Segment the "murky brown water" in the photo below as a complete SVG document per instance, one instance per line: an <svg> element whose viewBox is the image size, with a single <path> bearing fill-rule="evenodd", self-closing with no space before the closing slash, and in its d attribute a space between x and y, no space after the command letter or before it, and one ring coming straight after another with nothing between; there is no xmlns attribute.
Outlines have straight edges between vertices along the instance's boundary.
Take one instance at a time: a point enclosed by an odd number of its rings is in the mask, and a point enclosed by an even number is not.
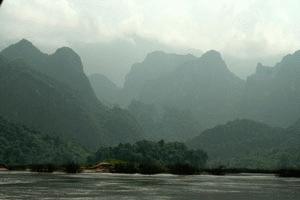
<svg viewBox="0 0 300 200"><path fill-rule="evenodd" d="M160 199L176 199L180 200L185 199L216 200L300 200L300 179L290 178L279 178L268 175L219 176L186 176L164 175L147 176L141 175L100 174L78 174L74 175L62 174L44 174L21 172L0 172L0 199L24 199L28 200L33 199L106 199L149 199L153 200Z"/></svg>

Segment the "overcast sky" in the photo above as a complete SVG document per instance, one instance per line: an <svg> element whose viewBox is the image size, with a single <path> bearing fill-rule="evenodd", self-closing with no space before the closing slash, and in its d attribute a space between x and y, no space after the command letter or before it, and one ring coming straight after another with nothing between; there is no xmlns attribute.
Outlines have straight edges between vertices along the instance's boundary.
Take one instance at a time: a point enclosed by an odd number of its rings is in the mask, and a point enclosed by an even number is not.
<svg viewBox="0 0 300 200"><path fill-rule="evenodd" d="M154 41L166 46L185 49L199 49L203 51L214 49L226 54L241 58L252 58L264 56L269 56L288 53L300 49L300 0L87 0L5 0L0 10L0 43L2 47L21 38L28 38L45 49L52 50L60 46L71 46L75 43L92 43L96 42L107 43L117 40L124 40L134 45L135 41L132 36Z"/></svg>

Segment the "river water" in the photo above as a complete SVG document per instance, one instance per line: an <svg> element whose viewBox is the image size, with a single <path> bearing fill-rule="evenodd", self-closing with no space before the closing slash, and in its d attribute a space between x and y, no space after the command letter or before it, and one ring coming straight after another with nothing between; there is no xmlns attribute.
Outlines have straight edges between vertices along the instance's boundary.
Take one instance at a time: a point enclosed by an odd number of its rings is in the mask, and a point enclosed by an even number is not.
<svg viewBox="0 0 300 200"><path fill-rule="evenodd" d="M24 199L28 200L35 199L89 199L119 200L124 199L149 199L153 200L162 199L176 199L181 200L186 199L190 200L194 199L201 200L294 200L300 200L300 179L292 178L280 178L270 175L254 175L214 176L205 175L197 176L156 175L151 176L143 175L100 174L92 173L87 173L71 175L59 173L49 174L44 174L24 172L0 172L0 199L10 200L11 199Z"/></svg>

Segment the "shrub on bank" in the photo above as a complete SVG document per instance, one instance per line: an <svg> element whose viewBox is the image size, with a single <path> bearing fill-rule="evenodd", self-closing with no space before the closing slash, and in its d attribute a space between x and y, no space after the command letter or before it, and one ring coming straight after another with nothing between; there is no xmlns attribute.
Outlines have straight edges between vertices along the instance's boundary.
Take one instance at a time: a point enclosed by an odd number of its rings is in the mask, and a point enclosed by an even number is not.
<svg viewBox="0 0 300 200"><path fill-rule="evenodd" d="M200 173L200 169L197 168L189 164L184 164L179 163L172 165L168 166L168 172L173 174L184 175L190 175Z"/></svg>
<svg viewBox="0 0 300 200"><path fill-rule="evenodd" d="M56 169L57 171L57 167L52 164L39 164L35 165L31 165L30 167L30 170L33 172L38 172L51 173L55 171Z"/></svg>
<svg viewBox="0 0 300 200"><path fill-rule="evenodd" d="M136 144L120 144L114 147L102 147L93 155L89 157L88 161L94 164L105 161L110 160L121 160L124 162L122 163L115 164L115 172L124 173L137 173L150 174L170 172L174 172L178 174L190 174L197 173L199 169L204 168L207 160L207 154L200 150L191 150L186 147L183 143L175 142L170 142L168 143L163 141L155 142L143 140L135 143Z"/></svg>
<svg viewBox="0 0 300 200"><path fill-rule="evenodd" d="M82 171L81 167L78 163L72 162L70 163L69 163L65 165L64 164L63 170L64 172L69 173L80 173Z"/></svg>

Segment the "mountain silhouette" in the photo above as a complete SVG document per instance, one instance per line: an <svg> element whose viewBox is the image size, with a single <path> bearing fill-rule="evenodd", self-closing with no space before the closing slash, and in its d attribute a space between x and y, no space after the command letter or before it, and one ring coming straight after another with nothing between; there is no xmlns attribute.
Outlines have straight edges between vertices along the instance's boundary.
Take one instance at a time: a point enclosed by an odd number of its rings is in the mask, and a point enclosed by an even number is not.
<svg viewBox="0 0 300 200"><path fill-rule="evenodd" d="M49 134L53 132L59 133L64 137L72 138L89 148L95 148L101 145L107 145L116 144L120 142L128 142L135 141L141 138L142 130L133 117L125 110L107 107L98 100L92 88L88 79L84 73L80 58L74 51L69 48L60 48L53 55L48 55L41 52L27 40L21 40L21 41L5 49L1 52L0 99L1 103L0 114L12 120L18 121ZM26 52L23 57L21 52Z"/></svg>

